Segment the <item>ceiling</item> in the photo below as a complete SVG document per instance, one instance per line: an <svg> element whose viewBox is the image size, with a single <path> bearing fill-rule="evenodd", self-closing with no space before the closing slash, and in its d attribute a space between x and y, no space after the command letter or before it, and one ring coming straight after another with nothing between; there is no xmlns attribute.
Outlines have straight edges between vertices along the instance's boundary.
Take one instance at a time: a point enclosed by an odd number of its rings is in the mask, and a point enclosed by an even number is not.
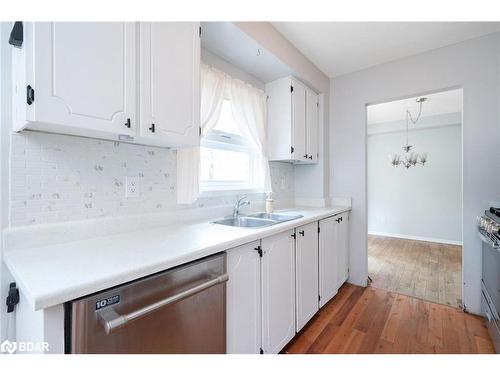
<svg viewBox="0 0 500 375"><path fill-rule="evenodd" d="M310 60L328 76L333 77L349 73L394 60L417 54L495 32L500 31L500 22L273 22L273 26L291 42Z"/></svg>
<svg viewBox="0 0 500 375"><path fill-rule="evenodd" d="M419 105L416 101L416 97L367 106L367 123L371 125L390 122L406 120L406 110L409 109L414 119L417 115L419 110ZM428 99L423 103L422 112L422 118L453 113L458 113L462 112L462 89L456 89L427 95L423 95Z"/></svg>
<svg viewBox="0 0 500 375"><path fill-rule="evenodd" d="M220 57L235 66L243 70L266 83L293 73L289 67L250 37L231 22L202 22L202 37L201 41L202 47Z"/></svg>

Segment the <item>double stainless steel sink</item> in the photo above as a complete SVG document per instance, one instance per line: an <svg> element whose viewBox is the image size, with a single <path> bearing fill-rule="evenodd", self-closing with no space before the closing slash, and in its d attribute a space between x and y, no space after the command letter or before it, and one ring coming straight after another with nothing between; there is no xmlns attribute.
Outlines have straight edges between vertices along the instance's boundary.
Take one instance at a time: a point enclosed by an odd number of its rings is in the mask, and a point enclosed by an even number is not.
<svg viewBox="0 0 500 375"><path fill-rule="evenodd" d="M251 214L248 215L234 216L215 221L212 223L236 227L249 227L247 228L263 227L273 225L303 217L303 215L297 214L268 213L263 212L259 213Z"/></svg>

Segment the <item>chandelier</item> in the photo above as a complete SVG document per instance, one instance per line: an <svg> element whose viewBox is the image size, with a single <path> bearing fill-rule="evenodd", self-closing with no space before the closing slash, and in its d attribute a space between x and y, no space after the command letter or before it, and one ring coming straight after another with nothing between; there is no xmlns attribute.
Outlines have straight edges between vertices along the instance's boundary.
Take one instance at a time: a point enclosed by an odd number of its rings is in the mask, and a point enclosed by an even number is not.
<svg viewBox="0 0 500 375"><path fill-rule="evenodd" d="M424 97L422 97L415 100L419 105L419 110L418 114L415 119L413 117L411 113L407 108L406 113L406 144L401 148L406 152L403 156L399 154L394 154L390 156L391 160L391 164L395 167L402 165L407 169L418 164L423 166L427 161L427 152L419 154L418 153L410 152L413 147L414 146L409 144L408 139L409 121L414 125L417 123L421 116L423 103L428 99Z"/></svg>

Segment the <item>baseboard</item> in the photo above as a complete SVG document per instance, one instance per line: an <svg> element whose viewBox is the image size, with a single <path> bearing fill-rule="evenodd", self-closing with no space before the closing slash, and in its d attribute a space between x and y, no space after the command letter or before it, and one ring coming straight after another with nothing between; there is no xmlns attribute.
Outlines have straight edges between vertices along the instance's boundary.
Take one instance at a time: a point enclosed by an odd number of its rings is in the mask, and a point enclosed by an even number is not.
<svg viewBox="0 0 500 375"><path fill-rule="evenodd" d="M401 234L390 233L380 232L375 232L369 231L368 234L371 235L381 236L388 237L405 239L421 241L439 243L445 244L458 245L462 246L462 241L459 241L443 239L425 237L405 235Z"/></svg>

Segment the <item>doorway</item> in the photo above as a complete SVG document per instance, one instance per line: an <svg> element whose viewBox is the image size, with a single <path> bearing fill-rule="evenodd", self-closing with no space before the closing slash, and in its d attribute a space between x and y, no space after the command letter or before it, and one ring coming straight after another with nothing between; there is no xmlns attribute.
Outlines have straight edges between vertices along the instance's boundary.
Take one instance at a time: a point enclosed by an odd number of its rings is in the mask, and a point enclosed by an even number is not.
<svg viewBox="0 0 500 375"><path fill-rule="evenodd" d="M372 286L458 308L462 305L462 88L367 106L367 185L368 207L368 275Z"/></svg>

